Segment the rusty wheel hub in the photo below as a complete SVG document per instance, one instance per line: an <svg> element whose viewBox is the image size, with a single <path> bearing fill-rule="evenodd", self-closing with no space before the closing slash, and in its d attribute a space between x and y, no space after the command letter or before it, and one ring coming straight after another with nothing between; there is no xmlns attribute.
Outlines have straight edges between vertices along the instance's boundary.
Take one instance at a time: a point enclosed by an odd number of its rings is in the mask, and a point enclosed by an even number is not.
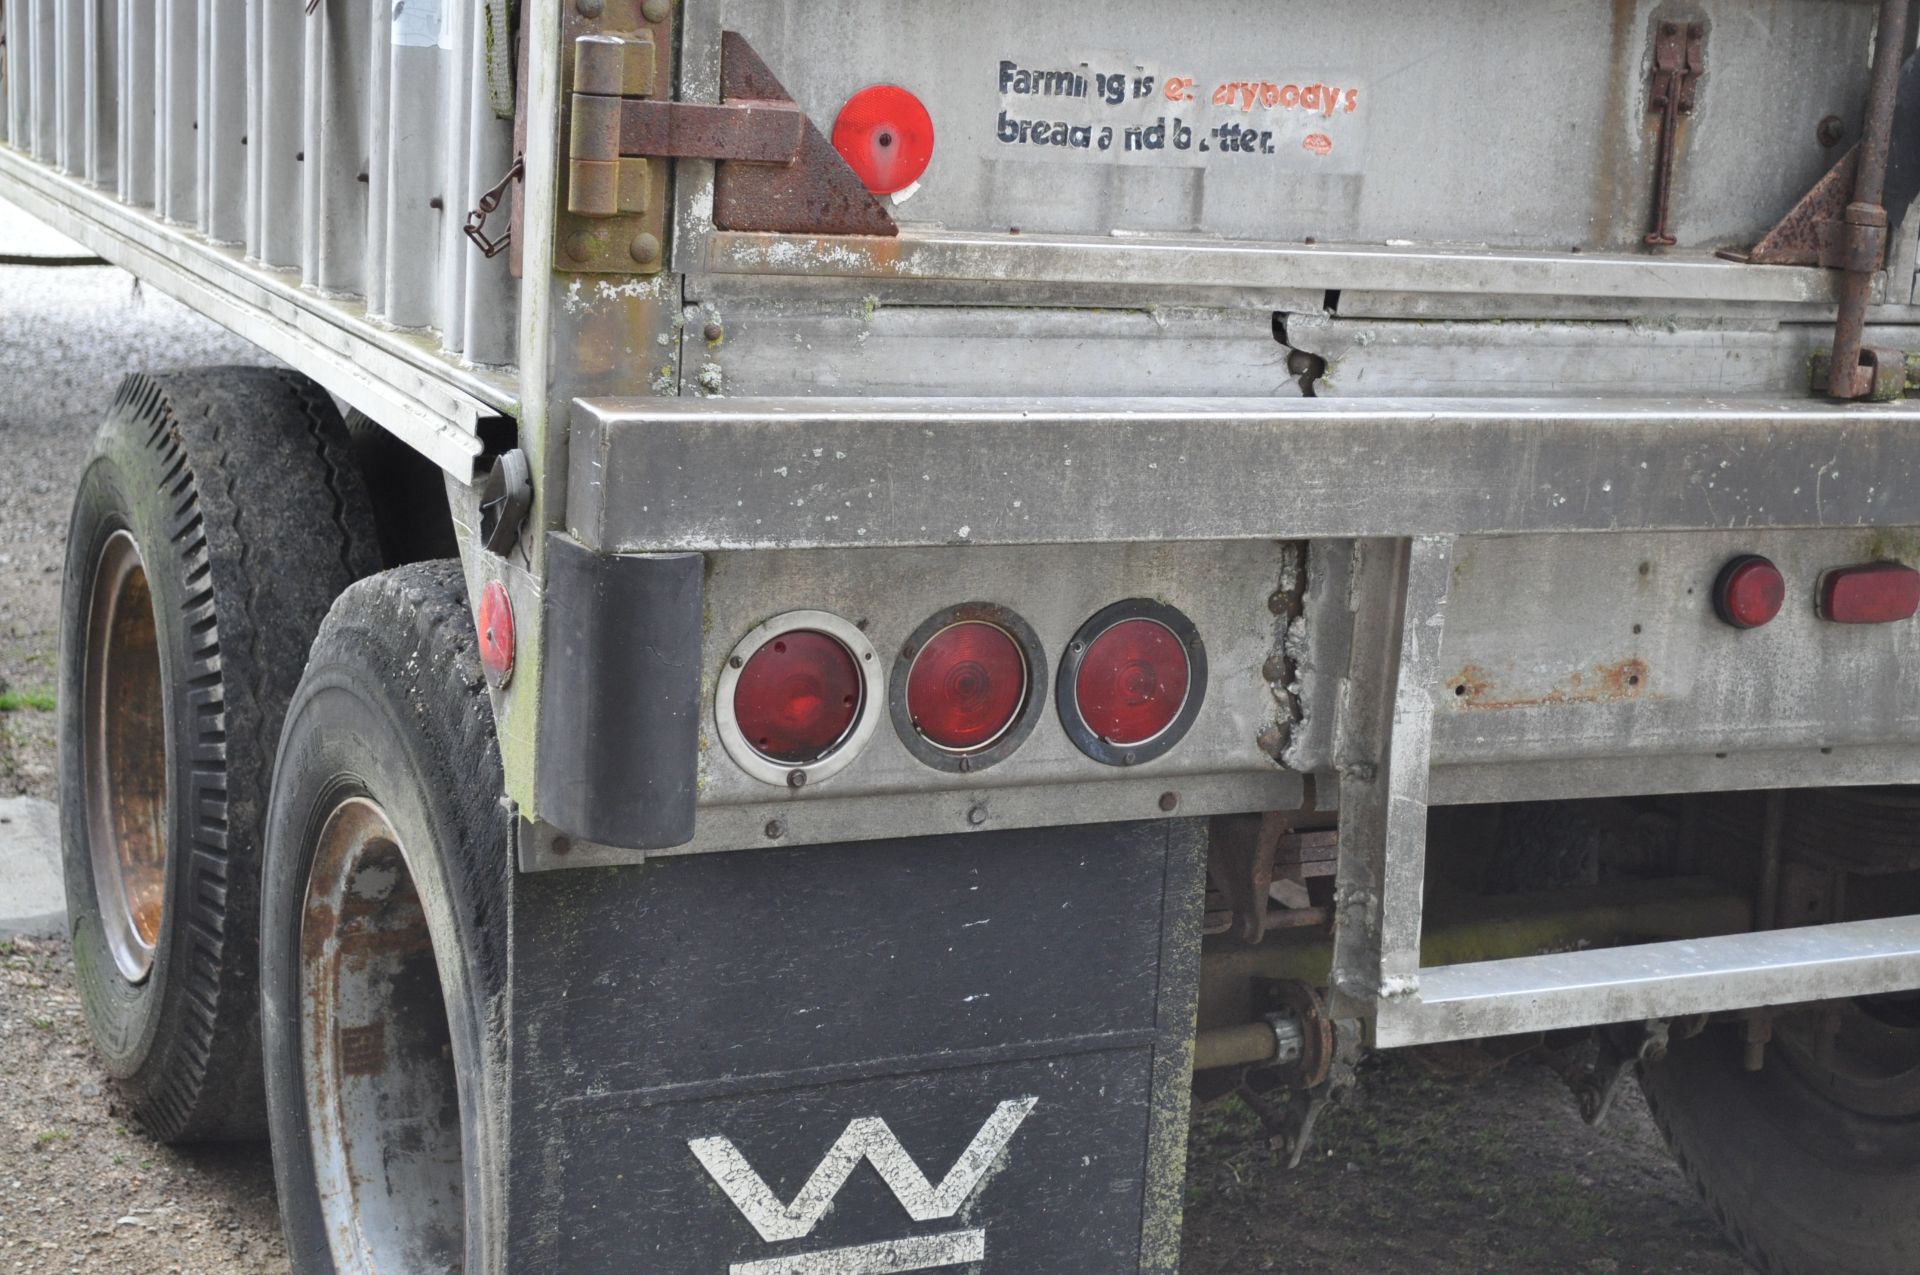
<svg viewBox="0 0 1920 1275"><path fill-rule="evenodd" d="M301 921L302 1064L318 1194L337 1271L375 1275L461 1271L464 1259L464 1178L459 1093L446 1008L425 914L398 836L383 809L363 796L341 799L322 824Z"/></svg>
<svg viewBox="0 0 1920 1275"><path fill-rule="evenodd" d="M166 906L167 818L167 767L164 693L153 602L139 549L130 533L122 529L111 534L95 562L90 592L83 698L85 804L97 905L108 947L122 976L134 984L144 981L151 971Z"/></svg>

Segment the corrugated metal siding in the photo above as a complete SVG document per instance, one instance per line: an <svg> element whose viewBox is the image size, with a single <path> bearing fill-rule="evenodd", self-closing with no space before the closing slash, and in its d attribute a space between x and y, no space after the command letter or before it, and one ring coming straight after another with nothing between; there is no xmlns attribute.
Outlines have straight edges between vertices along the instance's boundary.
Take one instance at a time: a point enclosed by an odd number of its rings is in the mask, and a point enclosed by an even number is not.
<svg viewBox="0 0 1920 1275"><path fill-rule="evenodd" d="M2 0L7 47L5 112L0 112L0 139L69 174L215 242L242 247L249 261L299 274L302 284L332 296L364 298L369 317L394 327L435 333L445 352L481 366L513 364L518 289L504 256L487 262L461 233L466 212L512 162L513 124L494 115L489 92L484 14L465 0L413 0L410 19L396 22L390 0L324 0L310 15L303 0Z"/></svg>

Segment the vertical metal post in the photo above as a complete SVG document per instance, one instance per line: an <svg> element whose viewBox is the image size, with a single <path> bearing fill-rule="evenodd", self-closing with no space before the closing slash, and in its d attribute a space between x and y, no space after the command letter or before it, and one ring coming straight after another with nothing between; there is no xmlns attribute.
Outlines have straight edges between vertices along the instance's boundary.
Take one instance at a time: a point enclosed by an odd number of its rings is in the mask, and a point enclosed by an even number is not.
<svg viewBox="0 0 1920 1275"><path fill-rule="evenodd" d="M1433 700L1452 564L1452 537L1359 541L1353 593L1356 622L1348 676L1343 687L1335 757L1340 776L1341 848L1335 888L1335 944L1331 994L1332 1011L1340 1017L1371 1017L1417 994Z"/></svg>
<svg viewBox="0 0 1920 1275"><path fill-rule="evenodd" d="M1876 29L1872 75L1852 197L1841 218L1849 238L1877 231L1884 240L1889 220L1883 201L1898 83L1907 52L1908 0L1883 0ZM1879 260L1870 269L1847 269L1835 327L1835 342L1827 390L1832 397L1850 399L1864 397L1872 389L1873 371L1862 364L1865 314Z"/></svg>

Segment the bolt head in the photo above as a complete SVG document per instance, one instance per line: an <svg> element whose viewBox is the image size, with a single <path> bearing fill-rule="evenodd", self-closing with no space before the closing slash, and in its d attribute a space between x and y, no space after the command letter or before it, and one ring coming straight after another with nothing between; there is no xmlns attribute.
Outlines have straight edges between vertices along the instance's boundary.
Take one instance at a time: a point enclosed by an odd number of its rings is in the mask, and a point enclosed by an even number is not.
<svg viewBox="0 0 1920 1275"><path fill-rule="evenodd" d="M666 21L672 11L672 5L671 0L644 0L641 9L642 16L649 23L657 24Z"/></svg>
<svg viewBox="0 0 1920 1275"><path fill-rule="evenodd" d="M651 233L643 232L634 237L630 245L630 255L635 262L644 265L652 265L660 260L661 248L659 239Z"/></svg>
<svg viewBox="0 0 1920 1275"><path fill-rule="evenodd" d="M784 824L781 820L775 819L768 822L764 829L765 836L769 839L779 839L785 835L786 830Z"/></svg>
<svg viewBox="0 0 1920 1275"><path fill-rule="evenodd" d="M984 804L975 804L968 809L966 817L969 824L976 827L985 823L988 818L988 810Z"/></svg>
<svg viewBox="0 0 1920 1275"><path fill-rule="evenodd" d="M787 776L788 785L792 788L797 789L803 788L807 782L807 772L803 769L793 769Z"/></svg>
<svg viewBox="0 0 1920 1275"><path fill-rule="evenodd" d="M717 322L708 322L703 329L703 338L710 343L716 343L722 340L725 334L724 326Z"/></svg>

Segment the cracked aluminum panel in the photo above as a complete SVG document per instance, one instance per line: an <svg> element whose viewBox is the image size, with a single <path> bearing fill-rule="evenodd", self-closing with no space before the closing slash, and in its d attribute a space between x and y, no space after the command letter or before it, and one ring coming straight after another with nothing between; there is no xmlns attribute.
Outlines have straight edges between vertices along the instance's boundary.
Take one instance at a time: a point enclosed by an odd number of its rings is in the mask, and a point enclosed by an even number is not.
<svg viewBox="0 0 1920 1275"><path fill-rule="evenodd" d="M1261 747L1284 712L1263 673L1281 627L1268 604L1292 560L1283 546L1265 540L1229 543L713 554L709 557L699 796L695 839L670 854L877 838L912 828L917 834L1164 818L1163 795L1173 793L1178 816L1294 808L1302 802L1303 780L1278 765ZM1008 758L972 774L947 773L920 762L900 741L886 703L867 707L882 720L863 750L845 770L796 791L755 779L731 760L716 734L715 681L741 637L767 619L795 609L824 609L863 627L890 677L905 641L927 619L948 606L974 601L997 603L1018 613L1036 631L1047 667L1046 701L1031 734ZM1204 704L1186 737L1165 755L1135 767L1112 767L1088 759L1067 737L1052 704L1053 684L1065 646L1084 621L1111 602L1145 596L1176 606L1196 624L1205 646L1210 671ZM644 856L574 842L564 866L633 861ZM560 866L537 844L527 859L529 866Z"/></svg>
<svg viewBox="0 0 1920 1275"><path fill-rule="evenodd" d="M1334 398L1369 398L1403 394L1476 396L1493 387L1511 394L1638 396L1651 384L1677 395L1803 395L1809 393L1812 356L1832 349L1832 324L1649 319L1607 322L1412 322L1297 314L1284 319L1285 338L1292 347L1326 358L1328 367L1314 385L1316 395ZM1881 325L1868 329L1868 345L1920 351L1920 326Z"/></svg>
<svg viewBox="0 0 1920 1275"><path fill-rule="evenodd" d="M1829 568L1882 560L1920 564L1920 530L1761 531L1462 539L1456 549L1433 724L1434 800L1450 802L1757 786L1756 775L1780 773L1791 783L1920 781L1920 622L1843 626L1818 619L1814 601L1817 580ZM1710 591L1724 562L1741 553L1764 554L1781 569L1789 585L1786 605L1774 622L1739 631L1715 618ZM1772 758L1772 768L1756 772L1748 756Z"/></svg>
<svg viewBox="0 0 1920 1275"><path fill-rule="evenodd" d="M1172 310L1044 310L786 302L712 301L687 309L684 327L687 351L685 392L752 396L867 393L942 396L974 394L989 378L1000 392L1044 394L1100 393L1301 396L1300 378L1287 369L1289 350L1276 340L1270 311ZM717 324L720 339L702 339Z"/></svg>

